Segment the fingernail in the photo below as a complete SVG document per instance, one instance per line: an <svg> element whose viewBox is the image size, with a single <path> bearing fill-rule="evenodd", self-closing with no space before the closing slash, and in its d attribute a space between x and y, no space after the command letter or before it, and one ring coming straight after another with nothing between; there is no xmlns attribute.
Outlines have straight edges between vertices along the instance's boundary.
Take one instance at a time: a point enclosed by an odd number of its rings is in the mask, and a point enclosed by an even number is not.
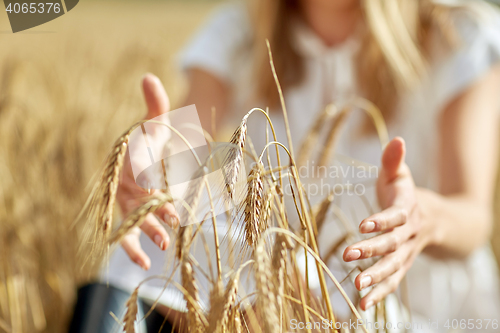
<svg viewBox="0 0 500 333"><path fill-rule="evenodd" d="M354 250L350 250L347 255L346 258L348 261L359 259L361 256L361 251L357 249L352 249Z"/></svg>
<svg viewBox="0 0 500 333"><path fill-rule="evenodd" d="M164 241L162 237L158 234L154 236L154 241L158 246L162 251L163 249Z"/></svg>
<svg viewBox="0 0 500 333"><path fill-rule="evenodd" d="M360 227L361 232L364 233L368 233L374 231L376 226L374 222L372 221L367 221L363 223L362 223Z"/></svg>
<svg viewBox="0 0 500 333"><path fill-rule="evenodd" d="M179 220L176 216L172 216L172 215L166 213L164 216L164 221L172 227L175 228L179 224Z"/></svg>
<svg viewBox="0 0 500 333"><path fill-rule="evenodd" d="M369 308L373 306L373 301L368 301L365 306L365 311L369 309Z"/></svg>
<svg viewBox="0 0 500 333"><path fill-rule="evenodd" d="M360 289L363 289L371 285L372 281L372 277L368 275L367 275L363 277L362 278L360 282Z"/></svg>

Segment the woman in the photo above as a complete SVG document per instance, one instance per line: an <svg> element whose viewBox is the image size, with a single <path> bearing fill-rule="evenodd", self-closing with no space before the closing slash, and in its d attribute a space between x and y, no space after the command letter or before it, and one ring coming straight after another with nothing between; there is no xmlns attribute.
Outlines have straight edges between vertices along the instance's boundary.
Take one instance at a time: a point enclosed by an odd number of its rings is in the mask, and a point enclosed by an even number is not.
<svg viewBox="0 0 500 333"><path fill-rule="evenodd" d="M214 15L183 52L182 65L188 74L189 88L186 104L196 104L203 127L211 131L211 107L217 110L217 126L227 118L238 119L251 107L269 107L279 110L278 98L268 63L264 39L270 40L278 75L284 88L294 143L302 142L317 115L331 102L342 108L348 105L353 95L360 95L373 102L381 109L393 139L384 150L375 190L381 210L374 214L367 213L359 225L359 231L365 234L384 233L346 247L343 258L346 262L381 256L379 261L356 277L355 284L359 290L377 284L361 301L361 309L368 309L397 288L406 275L412 312L424 320L440 321L438 331L443 331L447 319L490 319L498 313L496 268L487 245L492 223L492 205L498 146L498 93L500 85L500 34L499 17L493 9L480 1L449 1L445 2L398 0L291 0L269 1L253 1L249 7L239 3L224 7ZM124 238L121 249L110 261L108 280L129 290L146 277L125 262L126 255L144 269L161 270L163 260L147 241L139 242L140 230ZM337 148L338 153L377 166L381 154L376 133L360 112L350 115ZM157 79L149 75L143 80L149 119L169 110L168 99ZM170 237L157 220L151 215L140 229L164 251ZM126 215L134 206L135 198L145 195L126 178L119 188L119 201ZM166 224L177 225L178 218L171 204L156 213ZM261 131L249 134L256 147L263 147L262 122L256 117L250 127ZM328 236L319 239L322 252L334 241ZM272 112L275 126L282 129L280 112ZM278 133L278 140L286 142L284 133Z"/></svg>

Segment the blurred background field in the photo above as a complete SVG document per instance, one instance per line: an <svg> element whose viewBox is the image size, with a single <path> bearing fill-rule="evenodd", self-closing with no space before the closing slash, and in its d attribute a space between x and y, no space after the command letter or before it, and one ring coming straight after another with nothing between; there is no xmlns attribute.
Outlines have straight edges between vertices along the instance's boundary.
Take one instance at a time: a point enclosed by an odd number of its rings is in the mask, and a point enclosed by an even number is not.
<svg viewBox="0 0 500 333"><path fill-rule="evenodd" d="M173 107L178 106L186 86L182 76L176 69L176 53L215 5L215 1L135 1L106 2L100 1L82 1L75 9L56 20L24 32L12 34L6 12L0 12L0 332L65 332L75 296L76 285L92 277L91 267L81 271L76 255L80 226L70 227L82 207L89 192L88 183L99 168L114 140L129 126L145 114L140 85L141 76L147 72L155 73L163 81L170 96Z"/></svg>
<svg viewBox="0 0 500 333"><path fill-rule="evenodd" d="M176 69L175 57L178 51L218 1L131 1L109 2L83 0L74 10L58 19L25 32L12 34L6 13L0 12L0 332L65 332L75 297L76 286L92 277L92 270L89 266L82 272L76 256L80 226L71 227L89 192L88 184L100 165L113 142L124 130L145 113L140 87L140 79L145 72L151 72L160 77L169 93L173 107L179 106L186 88L186 81ZM494 245L499 244L497 231Z"/></svg>

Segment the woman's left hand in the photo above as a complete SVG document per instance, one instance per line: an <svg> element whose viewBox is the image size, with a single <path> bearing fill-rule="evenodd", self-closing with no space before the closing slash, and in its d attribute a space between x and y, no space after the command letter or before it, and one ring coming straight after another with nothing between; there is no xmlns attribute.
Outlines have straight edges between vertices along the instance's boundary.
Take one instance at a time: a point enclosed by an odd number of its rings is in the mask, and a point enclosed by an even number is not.
<svg viewBox="0 0 500 333"><path fill-rule="evenodd" d="M361 308L365 310L383 299L389 294L395 291L417 256L433 239L433 226L423 217L418 205L417 192L410 170L404 161L405 153L405 144L402 138L396 137L385 148L382 159L382 165L377 183L377 193L379 204L383 211L367 218L360 223L359 229L361 233L383 233L347 247L343 256L346 262L374 257L383 256L378 262L358 275L354 282L358 290L374 285L373 289L361 300Z"/></svg>

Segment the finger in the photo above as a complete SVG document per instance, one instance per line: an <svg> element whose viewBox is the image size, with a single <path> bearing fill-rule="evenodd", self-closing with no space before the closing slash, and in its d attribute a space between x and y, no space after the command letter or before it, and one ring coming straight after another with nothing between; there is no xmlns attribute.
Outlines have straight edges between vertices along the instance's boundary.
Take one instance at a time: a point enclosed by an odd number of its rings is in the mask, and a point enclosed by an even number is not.
<svg viewBox="0 0 500 333"><path fill-rule="evenodd" d="M390 182L399 176L402 172L402 168L404 164L405 152L405 144L404 140L400 137L396 137L390 141L384 150L382 158L382 167L381 174L386 182Z"/></svg>
<svg viewBox="0 0 500 333"><path fill-rule="evenodd" d="M166 249L169 243L170 239L165 229L156 218L153 214L149 213L140 227L143 232L162 250Z"/></svg>
<svg viewBox="0 0 500 333"><path fill-rule="evenodd" d="M406 264L409 259L413 248L414 250L416 244L414 239L413 239L403 244L401 248L394 252L385 256L375 264L358 275L355 280L355 285L358 290L361 290L382 281L402 268Z"/></svg>
<svg viewBox="0 0 500 333"><path fill-rule="evenodd" d="M164 222L172 228L176 228L179 224L180 219L173 204L172 203L168 203L156 210L154 214Z"/></svg>
<svg viewBox="0 0 500 333"><path fill-rule="evenodd" d="M142 84L143 91L148 110L147 119L151 119L165 113L169 111L170 107L170 104L168 96L159 78L152 74L148 73L143 77Z"/></svg>
<svg viewBox="0 0 500 333"><path fill-rule="evenodd" d="M130 232L125 235L121 241L121 245L131 260L135 263L139 265L142 269L147 270L150 268L151 263L150 259L146 253L142 250L139 239L140 233L140 229L135 226Z"/></svg>
<svg viewBox="0 0 500 333"><path fill-rule="evenodd" d="M360 233L367 233L383 231L389 230L402 225L407 222L408 214L408 210L395 206L393 206L379 213L375 214L368 218L362 221L359 227Z"/></svg>
<svg viewBox="0 0 500 333"><path fill-rule="evenodd" d="M411 266L411 262L407 262L402 268L389 277L384 280L372 289L365 297L361 299L360 304L361 308L365 311L372 306L376 304L382 300L388 295L396 291L401 281Z"/></svg>
<svg viewBox="0 0 500 333"><path fill-rule="evenodd" d="M385 255L395 251L412 236L413 232L408 224L397 228L392 231L357 243L347 247L345 250L343 256L345 262Z"/></svg>

